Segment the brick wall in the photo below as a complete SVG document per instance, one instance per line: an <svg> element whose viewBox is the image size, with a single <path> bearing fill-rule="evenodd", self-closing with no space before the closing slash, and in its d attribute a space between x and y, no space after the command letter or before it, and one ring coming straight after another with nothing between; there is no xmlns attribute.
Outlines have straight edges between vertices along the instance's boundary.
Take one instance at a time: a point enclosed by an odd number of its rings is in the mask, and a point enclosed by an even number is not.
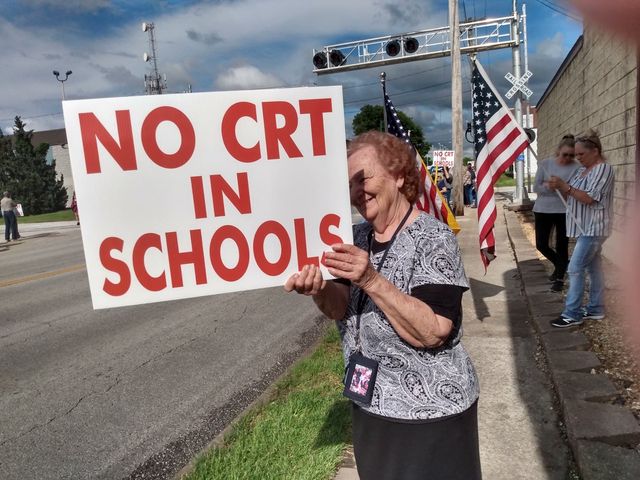
<svg viewBox="0 0 640 480"><path fill-rule="evenodd" d="M635 185L635 170L637 70L636 53L633 48L601 32L586 27L582 45L538 106L538 154L540 159L554 156L556 145L565 133L580 134L590 127L600 132L604 156L614 168L616 180L614 188L614 237L618 237L627 217L631 216ZM610 258L618 238L611 241L605 251Z"/></svg>

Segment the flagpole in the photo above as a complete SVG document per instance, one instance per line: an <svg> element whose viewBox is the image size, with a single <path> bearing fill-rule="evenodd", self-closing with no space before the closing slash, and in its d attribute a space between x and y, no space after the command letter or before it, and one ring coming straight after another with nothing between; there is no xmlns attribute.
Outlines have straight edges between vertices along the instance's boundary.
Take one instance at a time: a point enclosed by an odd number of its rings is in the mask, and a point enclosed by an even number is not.
<svg viewBox="0 0 640 480"><path fill-rule="evenodd" d="M575 215L572 211L568 209L568 205L564 197L558 189L554 190L562 202L566 210L574 221L580 232L584 236L586 236L585 232L583 229L581 224ZM543 163L539 162L537 155L529 143L527 147L530 153L535 159L538 166L542 169L546 176L550 177L551 176L547 170L544 167Z"/></svg>
<svg viewBox="0 0 640 480"><path fill-rule="evenodd" d="M388 123L386 107L384 104L386 91L386 74L384 71L380 73L380 81L382 86L383 92L383 112L384 132L388 134Z"/></svg>

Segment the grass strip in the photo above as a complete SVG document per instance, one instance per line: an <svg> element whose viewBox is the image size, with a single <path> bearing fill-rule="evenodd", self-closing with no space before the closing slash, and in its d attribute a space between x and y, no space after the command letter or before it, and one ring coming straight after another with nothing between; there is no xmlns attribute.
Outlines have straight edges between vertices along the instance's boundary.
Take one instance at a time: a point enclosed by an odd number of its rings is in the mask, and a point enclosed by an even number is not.
<svg viewBox="0 0 640 480"><path fill-rule="evenodd" d="M249 411L233 428L225 438L222 446L215 448L199 457L192 471L182 480L236 480L331 479L342 459L343 452L350 439L350 404L341 394L344 368L338 332L333 327L313 354L297 363L286 376L276 383L271 401Z"/></svg>
<svg viewBox="0 0 640 480"><path fill-rule="evenodd" d="M501 187L516 186L516 180L514 177L506 175L507 174L502 174L496 182L494 186L497 187ZM534 176L530 177L532 184L534 181ZM526 186L527 182L526 178L525 177L524 181Z"/></svg>
<svg viewBox="0 0 640 480"><path fill-rule="evenodd" d="M18 217L18 224L23 223L34 223L64 221L71 221L75 220L74 213L69 209L59 211L50 213L34 215L27 215L23 217Z"/></svg>

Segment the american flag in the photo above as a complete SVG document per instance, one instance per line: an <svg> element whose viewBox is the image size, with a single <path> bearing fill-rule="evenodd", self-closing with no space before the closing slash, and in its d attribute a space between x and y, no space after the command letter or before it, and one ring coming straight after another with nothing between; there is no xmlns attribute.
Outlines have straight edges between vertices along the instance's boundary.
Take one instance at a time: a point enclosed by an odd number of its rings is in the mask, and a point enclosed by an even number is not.
<svg viewBox="0 0 640 480"><path fill-rule="evenodd" d="M421 210L431 214L441 221L447 224L456 233L461 230L454 216L450 210L444 198L435 184L421 156L416 149L416 161L423 188L415 205ZM387 117L387 131L411 145L409 135L402 124L395 108L386 92L386 89L383 83L383 90L385 106Z"/></svg>
<svg viewBox="0 0 640 480"><path fill-rule="evenodd" d="M476 60L473 67L472 78L473 99L472 100L474 139L476 158L476 174L478 205L479 239L482 260L485 267L495 258L495 247L494 226L497 215L494 197L494 185L497 180L527 147L528 143L527 135L519 125L502 99L496 92L480 63Z"/></svg>

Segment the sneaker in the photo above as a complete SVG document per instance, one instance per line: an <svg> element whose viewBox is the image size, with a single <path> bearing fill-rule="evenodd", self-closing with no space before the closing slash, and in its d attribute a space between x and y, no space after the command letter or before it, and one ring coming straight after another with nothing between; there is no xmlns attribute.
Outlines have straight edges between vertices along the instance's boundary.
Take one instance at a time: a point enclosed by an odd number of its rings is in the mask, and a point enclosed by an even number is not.
<svg viewBox="0 0 640 480"><path fill-rule="evenodd" d="M553 282L559 280L563 280L564 276L565 275L559 275L555 270L548 278L550 282Z"/></svg>
<svg viewBox="0 0 640 480"><path fill-rule="evenodd" d="M550 288L550 291L553 292L561 292L563 291L564 283L562 280L555 280Z"/></svg>
<svg viewBox="0 0 640 480"><path fill-rule="evenodd" d="M582 316L583 320L590 320L588 319L595 320L601 320L605 318L605 315L603 314L590 314L585 311L584 311Z"/></svg>
<svg viewBox="0 0 640 480"><path fill-rule="evenodd" d="M583 319L575 319L567 318L561 315L556 319L549 323L554 327L561 328L565 328L579 325L583 323Z"/></svg>

